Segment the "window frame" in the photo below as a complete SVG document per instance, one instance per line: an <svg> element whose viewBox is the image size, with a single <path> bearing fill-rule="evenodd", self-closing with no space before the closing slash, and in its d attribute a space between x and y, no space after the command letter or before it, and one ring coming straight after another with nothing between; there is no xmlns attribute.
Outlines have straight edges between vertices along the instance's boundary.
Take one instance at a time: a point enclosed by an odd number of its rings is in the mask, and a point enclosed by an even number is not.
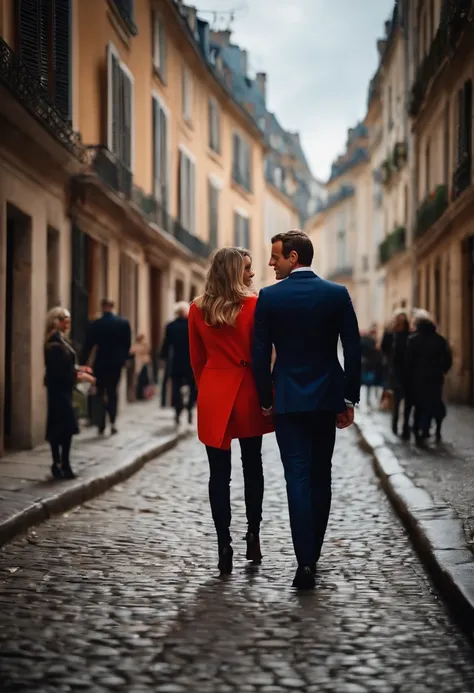
<svg viewBox="0 0 474 693"><path fill-rule="evenodd" d="M192 122L192 106L193 86L192 73L189 67L185 64L183 64L182 73L182 88L181 92L182 106L182 116L185 122L189 124Z"/></svg>
<svg viewBox="0 0 474 693"><path fill-rule="evenodd" d="M218 102L216 98L211 96L208 100L208 107L209 143L209 148L215 153L221 155L221 110ZM215 117L215 124L213 120L213 113ZM215 126L215 133L213 129L213 123Z"/></svg>
<svg viewBox="0 0 474 693"><path fill-rule="evenodd" d="M237 130L233 130L232 141L232 181L247 191L252 194L252 144ZM241 172L247 162L249 170ZM237 162L236 160L236 143L240 144L238 147Z"/></svg>
<svg viewBox="0 0 474 693"><path fill-rule="evenodd" d="M196 182L196 157L189 151L185 145L179 144L179 150L178 173L178 217L181 227L193 235L197 236L197 225L196 202L197 197ZM182 189L183 181L183 177L182 164L185 158L189 163L189 180L187 181L188 189L190 192L189 209L184 210L184 206L182 197L183 193Z"/></svg>
<svg viewBox="0 0 474 693"><path fill-rule="evenodd" d="M233 235L234 245L237 247L242 247L251 250L251 231L250 216L247 211L239 208L235 208L233 214Z"/></svg>
<svg viewBox="0 0 474 693"><path fill-rule="evenodd" d="M152 55L153 67L155 72L163 83L166 85L167 81L167 59L168 55L167 42L167 37L165 25L161 14L155 9L152 12Z"/></svg>
<svg viewBox="0 0 474 693"><path fill-rule="evenodd" d="M157 180L155 176L155 168L153 163L152 177L153 181L153 194L155 198L161 205L164 210L169 211L171 202L171 134L170 130L171 124L171 113L160 94L156 91L152 89L152 126L153 148L153 155L152 162L155 162L156 150L156 137L157 133L153 127L154 111L156 103L158 107L158 112L162 111L166 120L166 139L165 143L166 151L166 199L164 200L156 195L157 189Z"/></svg>
<svg viewBox="0 0 474 693"><path fill-rule="evenodd" d="M107 148L125 167L125 163L121 157L120 147L118 147L118 151L114 151L113 142L113 79L112 68L113 64L112 60L115 59L121 72L130 81L130 171L133 175L135 164L135 82L133 74L125 63L121 59L118 51L113 43L110 41L107 45ZM121 108L119 100L119 110Z"/></svg>

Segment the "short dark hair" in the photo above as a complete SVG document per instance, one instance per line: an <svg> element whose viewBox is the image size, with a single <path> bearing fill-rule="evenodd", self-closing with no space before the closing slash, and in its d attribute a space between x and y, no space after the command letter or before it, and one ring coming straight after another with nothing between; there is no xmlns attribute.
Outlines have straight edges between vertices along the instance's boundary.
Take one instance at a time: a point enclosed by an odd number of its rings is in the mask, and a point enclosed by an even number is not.
<svg viewBox="0 0 474 693"><path fill-rule="evenodd" d="M291 251L297 252L298 258L298 262L304 266L311 266L314 255L314 249L312 243L306 232L296 229L286 232L277 234L271 238L272 244L281 241L282 245L282 250L284 258L287 259Z"/></svg>

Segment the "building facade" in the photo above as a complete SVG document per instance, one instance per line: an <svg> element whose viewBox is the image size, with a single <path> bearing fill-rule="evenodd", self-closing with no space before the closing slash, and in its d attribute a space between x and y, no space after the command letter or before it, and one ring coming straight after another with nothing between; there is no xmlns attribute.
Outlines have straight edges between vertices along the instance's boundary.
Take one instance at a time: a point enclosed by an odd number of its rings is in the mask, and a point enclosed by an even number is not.
<svg viewBox="0 0 474 693"><path fill-rule="evenodd" d="M385 277L385 316L390 316L396 308L411 309L413 294L413 268L410 248L412 227L411 220L412 203L411 198L411 168L412 152L407 109L408 59L401 7L396 3L391 19L385 23L385 37L378 43L380 63L377 75L378 87L381 95L382 113L382 147L384 158L376 174L383 187L383 238L379 246L378 255L379 264L384 267Z"/></svg>
<svg viewBox="0 0 474 693"><path fill-rule="evenodd" d="M362 329L368 329L372 321L370 295L370 265L369 261L370 247L369 227L370 181L367 146L368 142L368 130L362 122L354 128L349 130L345 153L333 163L330 177L326 185L327 194L326 201L320 205L318 212L306 222L305 229L312 239L315 246L315 270L325 278L345 285L348 289L358 314Z"/></svg>
<svg viewBox="0 0 474 693"><path fill-rule="evenodd" d="M278 233L283 233L291 229L298 228L300 218L299 211L292 203L289 197L285 195L277 188L267 181L265 186L264 203L264 244L261 268L261 284L265 286L275 282L275 277L274 270L269 265L271 250L271 238ZM254 263L254 269L258 270Z"/></svg>
<svg viewBox="0 0 474 693"><path fill-rule="evenodd" d="M424 307L432 313L442 334L447 337L453 349L454 365L447 378L447 393L451 398L461 402L474 404L474 236L473 131L474 29L474 3L470 0L431 3L423 1L408 3L407 18L412 81L409 106L414 138L414 187L417 206L414 227L414 250L416 265L416 304Z"/></svg>
<svg viewBox="0 0 474 693"><path fill-rule="evenodd" d="M119 311L130 320L133 334L145 333L156 355L175 300L190 300L203 289L209 255L214 247L227 244L249 245L261 267L264 185L264 139L253 118L233 97L223 69L211 63L208 25L197 18L194 10L172 0L138 0L134 2L65 0L0 0L0 266L7 271L0 273L0 449L30 447L43 440L45 417L42 344L45 313L57 303L72 309L72 341L80 351L88 321L96 316L102 296L113 298ZM122 404L127 399L123 382Z"/></svg>

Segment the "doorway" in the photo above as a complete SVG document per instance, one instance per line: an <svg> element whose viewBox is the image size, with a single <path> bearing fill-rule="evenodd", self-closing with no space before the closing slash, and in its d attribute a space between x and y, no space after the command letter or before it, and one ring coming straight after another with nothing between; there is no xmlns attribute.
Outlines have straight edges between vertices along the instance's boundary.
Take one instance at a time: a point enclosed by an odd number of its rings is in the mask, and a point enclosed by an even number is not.
<svg viewBox="0 0 474 693"><path fill-rule="evenodd" d="M12 205L7 205L6 242L6 283L5 306L5 356L4 379L3 424L3 449L19 449L31 447L31 316L32 302L31 279L32 266L31 219Z"/></svg>
<svg viewBox="0 0 474 693"><path fill-rule="evenodd" d="M468 281L467 285L468 295L468 331L469 353L470 385L470 404L474 406L474 236L470 236L467 241L467 263L468 267L467 276Z"/></svg>

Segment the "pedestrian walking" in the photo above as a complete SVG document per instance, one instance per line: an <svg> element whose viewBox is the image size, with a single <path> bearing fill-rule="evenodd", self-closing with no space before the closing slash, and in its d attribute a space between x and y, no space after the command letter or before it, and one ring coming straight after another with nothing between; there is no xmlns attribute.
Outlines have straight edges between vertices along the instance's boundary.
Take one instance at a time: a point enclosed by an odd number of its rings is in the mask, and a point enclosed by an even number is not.
<svg viewBox="0 0 474 693"><path fill-rule="evenodd" d="M188 413L188 423L192 424L192 417L197 395L194 377L191 365L189 345L188 322L189 304L184 301L175 305L176 319L168 324L166 328L164 341L160 353L160 358L166 362L166 366L172 385L172 406L175 410L175 423L179 425L182 412L185 407ZM185 386L189 390L186 405L184 403L182 391Z"/></svg>
<svg viewBox="0 0 474 693"><path fill-rule="evenodd" d="M387 355L388 367L389 388L393 393L392 420L392 431L397 436L401 403L404 402L403 423L402 438L408 441L410 437L410 419L412 408L412 398L410 384L407 374L407 346L410 335L410 327L408 317L405 311L399 310L394 313L392 323L392 337L389 350Z"/></svg>
<svg viewBox="0 0 474 693"><path fill-rule="evenodd" d="M94 360L93 367L97 382L96 388L97 398L100 403L100 412L98 426L99 434L103 434L106 427L106 414L108 414L112 434L117 433L116 423L118 403L118 396L117 392L123 368L129 356L131 345L131 328L128 320L114 313L115 303L109 299L103 299L101 303L102 311L102 316L91 323L87 332L82 361L86 363L94 350Z"/></svg>
<svg viewBox="0 0 474 693"><path fill-rule="evenodd" d="M140 401L148 398L151 384L152 383L151 372L152 365L151 360L151 350L144 334L139 334L131 348L130 353L133 357L134 361L135 387L135 393L136 399Z"/></svg>
<svg viewBox="0 0 474 693"><path fill-rule="evenodd" d="M234 248L223 248L215 253L207 277L204 293L193 302L189 315L189 328L191 361L198 389L198 438L206 447L210 470L209 487L209 498L218 541L218 567L222 575L232 572L233 562L232 538L230 533L231 519L230 489L231 471L231 440L239 439L243 468L247 522L246 541L247 545L246 558L256 564L261 563L260 530L264 485L262 461L262 435L273 430L272 420L262 414L251 366L251 347L255 309L257 298L249 285L253 276L249 252Z"/></svg>
<svg viewBox="0 0 474 693"><path fill-rule="evenodd" d="M372 390L377 389L383 385L383 372L382 355L377 344L377 333L376 326L372 326L369 331L361 336L361 383L366 386L367 397L366 402L369 407L371 406L371 398Z"/></svg>
<svg viewBox="0 0 474 693"><path fill-rule="evenodd" d="M429 313L424 310L418 310L414 318L415 333L408 339L407 350L407 378L411 386L413 402L415 408L414 429L417 444L422 446L429 437L431 424L434 419L436 426L436 441L440 444L442 437L442 422L446 415L446 409L443 399L443 388L445 376L452 366L452 354L447 340L437 332L435 323Z"/></svg>
<svg viewBox="0 0 474 693"><path fill-rule="evenodd" d="M270 262L277 280L288 279L261 290L256 309L252 363L262 411L274 417L276 435L285 472L292 536L298 566L292 585L298 589L312 589L315 585L316 564L319 559L330 512L331 498L331 466L336 429L351 426L354 418L354 404L360 400L361 356L360 337L357 320L347 288L319 278L312 270L313 244L303 231L293 230L273 237ZM344 354L344 371L338 359L338 341L340 337ZM276 363L271 374L272 345L276 351Z"/></svg>
<svg viewBox="0 0 474 693"><path fill-rule="evenodd" d="M45 376L45 384L47 391L47 412L46 439L50 444L52 456L52 474L54 479L72 479L76 476L71 467L70 458L71 443L73 436L79 432L76 416L73 405L73 390L77 382L93 384L95 381L91 369L86 366L80 367L76 366L76 354L68 338L71 325L70 313L66 309L59 307L55 307L48 312L46 320L44 348Z"/></svg>

